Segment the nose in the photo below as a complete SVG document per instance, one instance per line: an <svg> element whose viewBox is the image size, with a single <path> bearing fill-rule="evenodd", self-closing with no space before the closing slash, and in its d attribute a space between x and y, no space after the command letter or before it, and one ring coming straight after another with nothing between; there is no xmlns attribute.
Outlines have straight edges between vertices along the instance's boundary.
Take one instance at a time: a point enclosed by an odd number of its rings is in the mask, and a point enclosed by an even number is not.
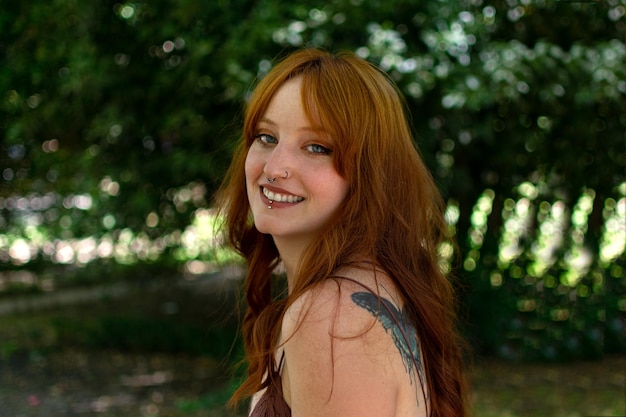
<svg viewBox="0 0 626 417"><path fill-rule="evenodd" d="M276 145L266 161L263 172L267 178L274 179L278 178L287 179L293 171L294 157L293 152L286 146L281 143Z"/></svg>

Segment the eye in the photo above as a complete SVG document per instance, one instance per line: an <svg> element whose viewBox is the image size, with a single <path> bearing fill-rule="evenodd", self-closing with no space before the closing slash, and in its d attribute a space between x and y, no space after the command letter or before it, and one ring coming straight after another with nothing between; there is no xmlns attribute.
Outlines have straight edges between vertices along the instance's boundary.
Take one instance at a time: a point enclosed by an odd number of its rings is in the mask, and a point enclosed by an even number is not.
<svg viewBox="0 0 626 417"><path fill-rule="evenodd" d="M323 146L319 144L313 144L305 146L305 149L310 152L314 154L331 154L332 150Z"/></svg>
<svg viewBox="0 0 626 417"><path fill-rule="evenodd" d="M276 138L268 134L263 133L255 136L255 139L263 144L274 144L278 142Z"/></svg>

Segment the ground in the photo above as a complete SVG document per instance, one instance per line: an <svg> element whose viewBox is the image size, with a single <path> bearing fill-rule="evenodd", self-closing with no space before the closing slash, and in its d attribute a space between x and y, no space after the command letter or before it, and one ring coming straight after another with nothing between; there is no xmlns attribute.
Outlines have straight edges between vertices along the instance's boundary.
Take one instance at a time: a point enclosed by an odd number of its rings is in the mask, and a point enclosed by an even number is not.
<svg viewBox="0 0 626 417"><path fill-rule="evenodd" d="M0 361L0 417L112 416L228 416L223 407L215 406L215 412L208 412L199 399L225 384L226 377L214 361L201 358L186 357L181 355L145 354L132 354L108 351L63 351L42 356L32 355L21 355Z"/></svg>
<svg viewBox="0 0 626 417"><path fill-rule="evenodd" d="M0 417L15 417L98 416L102 417L141 416L193 416L222 417L235 416L224 407L225 395L214 395L229 383L230 376L212 360L179 355L151 354L133 354L111 351L76 351L68 350L40 356L36 354L19 355L0 361ZM479 361L473 373L474 398L476 407L475 416L511 417L534 416L626 416L626 357L608 357L601 361L569 364L513 364L498 360Z"/></svg>
<svg viewBox="0 0 626 417"><path fill-rule="evenodd" d="M223 287L223 278L218 288L209 280L190 284L184 280L173 285L167 284L123 290L117 289L115 293L105 291L93 298L93 292L76 292L73 297L29 299L29 303L14 297L0 302L0 417L232 417L238 415L224 407L236 380L228 364L234 361L227 359L233 336L223 332L230 319L235 319L232 294L238 283ZM600 361L571 362L564 364L523 364L494 359L477 359L471 377L473 389L473 417L606 417L626 416L626 356L606 356ZM207 323L222 323L225 327L207 328ZM32 311L31 306L47 306L42 310ZM84 301L78 306L72 299ZM70 301L61 306L61 299Z"/></svg>
<svg viewBox="0 0 626 417"><path fill-rule="evenodd" d="M475 392L475 416L486 417L585 417L626 416L626 356L608 356L599 361L588 361L563 364L517 364L495 359L478 361L472 379Z"/></svg>

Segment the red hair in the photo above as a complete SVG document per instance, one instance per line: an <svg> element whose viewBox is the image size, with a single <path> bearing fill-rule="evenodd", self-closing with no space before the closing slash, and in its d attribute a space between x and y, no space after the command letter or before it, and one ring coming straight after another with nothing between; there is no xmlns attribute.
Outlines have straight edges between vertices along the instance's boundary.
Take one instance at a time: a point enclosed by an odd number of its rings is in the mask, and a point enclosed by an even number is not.
<svg viewBox="0 0 626 417"><path fill-rule="evenodd" d="M304 49L290 55L274 67L257 85L246 108L242 137L223 185L218 194L229 242L246 260L248 266L245 285L248 308L243 321L243 337L249 364L248 377L233 397L233 402L252 395L264 386L263 375L273 364L283 313L290 303L316 284L332 276L341 267L358 264L358 260L369 259L394 281L415 323L422 349L432 416L466 416L466 395L461 341L456 330L453 286L441 270L438 254L440 244L451 237L443 216L444 204L430 173L421 159L415 146L402 96L395 85L384 73L368 62L348 52L333 54L314 49ZM277 90L288 80L296 76L301 77L303 106L310 121L316 121L333 140L334 162L338 172L349 184L348 196L331 224L312 242L303 255L294 280L295 285L288 297L277 300L273 293L273 272L280 260L272 238L257 231L252 221L246 191L244 166L246 155L256 133L257 125Z"/></svg>

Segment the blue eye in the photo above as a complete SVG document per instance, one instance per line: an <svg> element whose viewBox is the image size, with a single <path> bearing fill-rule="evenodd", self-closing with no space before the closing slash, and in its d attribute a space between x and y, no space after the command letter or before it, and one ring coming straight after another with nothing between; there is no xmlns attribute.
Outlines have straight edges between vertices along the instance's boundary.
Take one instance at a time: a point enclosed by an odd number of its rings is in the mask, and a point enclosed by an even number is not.
<svg viewBox="0 0 626 417"><path fill-rule="evenodd" d="M274 144L278 142L276 138L270 135L266 134L259 134L255 136L255 140L256 140L264 144Z"/></svg>
<svg viewBox="0 0 626 417"><path fill-rule="evenodd" d="M321 145L317 144L311 144L313 145L309 145L305 148L310 152L316 154L329 154L333 152L329 149Z"/></svg>

